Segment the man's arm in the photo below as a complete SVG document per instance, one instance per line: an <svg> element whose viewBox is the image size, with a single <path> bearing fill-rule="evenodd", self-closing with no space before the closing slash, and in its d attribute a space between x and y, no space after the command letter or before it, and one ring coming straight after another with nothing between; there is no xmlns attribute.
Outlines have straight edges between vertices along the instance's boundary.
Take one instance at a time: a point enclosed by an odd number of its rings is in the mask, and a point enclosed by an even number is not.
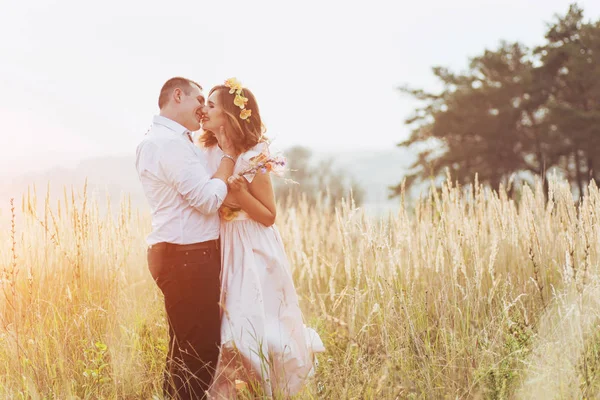
<svg viewBox="0 0 600 400"><path fill-rule="evenodd" d="M223 158L217 171L212 179L208 173L202 161L191 149L186 149L184 144L172 140L161 148L160 166L168 181L192 207L205 214L212 214L217 212L227 194L226 180L233 174L234 162L228 158Z"/></svg>

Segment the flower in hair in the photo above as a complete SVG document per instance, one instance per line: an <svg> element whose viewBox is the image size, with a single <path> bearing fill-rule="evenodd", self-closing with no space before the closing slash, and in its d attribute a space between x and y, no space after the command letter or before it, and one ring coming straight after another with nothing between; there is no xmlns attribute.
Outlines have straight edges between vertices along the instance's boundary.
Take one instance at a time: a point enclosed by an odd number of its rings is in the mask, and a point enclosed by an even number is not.
<svg viewBox="0 0 600 400"><path fill-rule="evenodd" d="M248 119L251 115L252 111L247 109L243 109L240 114L240 118L243 120L245 120L249 121Z"/></svg>
<svg viewBox="0 0 600 400"><path fill-rule="evenodd" d="M241 92L242 88L241 82L235 78L231 78L225 81L225 86L229 87L230 89L229 93L232 94L237 91Z"/></svg>
<svg viewBox="0 0 600 400"><path fill-rule="evenodd" d="M248 101L248 99L237 93L234 99L234 104L242 109L244 109L246 104Z"/></svg>
<svg viewBox="0 0 600 400"><path fill-rule="evenodd" d="M239 115L240 119L250 122L249 118L251 115L251 110L246 109L246 105L249 99L245 97L243 93L243 88L241 82L236 78L230 78L225 81L225 86L229 88L229 94L235 94L234 101L234 105L238 107L242 110Z"/></svg>

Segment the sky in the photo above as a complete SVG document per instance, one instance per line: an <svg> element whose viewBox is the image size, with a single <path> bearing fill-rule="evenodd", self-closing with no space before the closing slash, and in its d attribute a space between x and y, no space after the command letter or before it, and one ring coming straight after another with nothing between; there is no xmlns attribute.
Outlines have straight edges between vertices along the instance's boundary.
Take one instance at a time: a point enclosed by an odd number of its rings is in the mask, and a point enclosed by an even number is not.
<svg viewBox="0 0 600 400"><path fill-rule="evenodd" d="M59 165L69 166L84 158L132 154L157 111L157 94L165 80L174 76L184 76L199 82L207 90L234 75L256 95L268 135L280 149L299 144L320 151L370 151L391 149L410 134L403 122L417 104L396 89L402 85L431 90L440 89L430 69L438 64L458 71L466 69L469 58L498 46L501 40L518 41L530 46L542 43L546 25L556 13L567 13L569 0L453 0L389 1L371 0L235 1L213 0L170 1L106 0L94 3L77 0L0 0L0 169L13 175ZM587 19L600 19L600 0L579 1Z"/></svg>

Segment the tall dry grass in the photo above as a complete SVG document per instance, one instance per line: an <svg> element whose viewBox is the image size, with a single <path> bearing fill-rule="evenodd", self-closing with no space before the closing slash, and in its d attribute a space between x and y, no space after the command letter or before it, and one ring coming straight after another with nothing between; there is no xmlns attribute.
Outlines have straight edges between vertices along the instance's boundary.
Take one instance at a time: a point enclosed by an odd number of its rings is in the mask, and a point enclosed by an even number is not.
<svg viewBox="0 0 600 400"><path fill-rule="evenodd" d="M281 210L278 222L286 247L307 322L319 331L328 351L320 357L318 372L299 398L347 399L516 398L567 398L599 395L600 337L597 327L600 236L600 191L593 185L580 205L574 203L566 183L552 181L547 201L539 184L534 190L523 187L518 202L476 185L471 191L455 187L448 181L441 190L433 191L409 210L402 201L396 213L382 219L371 218L344 202L334 211L324 206L308 207L306 202ZM149 229L149 217L122 201L118 215L103 215L84 190L79 194L66 191L58 204L47 197L39 211L35 194L25 196L20 207L8 211L14 224L0 232L0 399L137 399L160 398L161 373L168 340L161 297L147 271L144 239ZM569 357L561 357L560 349L568 350Z"/></svg>

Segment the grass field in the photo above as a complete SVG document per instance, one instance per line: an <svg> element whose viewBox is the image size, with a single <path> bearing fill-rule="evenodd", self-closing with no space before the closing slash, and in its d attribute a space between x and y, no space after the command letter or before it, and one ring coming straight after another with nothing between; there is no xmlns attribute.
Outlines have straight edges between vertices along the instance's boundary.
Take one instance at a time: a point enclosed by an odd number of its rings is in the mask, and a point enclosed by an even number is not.
<svg viewBox="0 0 600 400"><path fill-rule="evenodd" d="M518 202L478 186L473 190L461 190L448 183L410 208L401 205L387 218L375 219L343 202L335 209L303 204L280 208L277 224L284 239L307 324L318 330L328 350L320 358L319 370L299 399L425 399L592 398L600 396L600 289L599 268L600 236L600 191L593 185L581 203L574 203L566 183L552 181L548 200L539 186L520 190ZM32 194L16 200L12 212L6 199L2 214L12 221L0 231L0 399L159 399L167 336L162 299L146 268L145 239L150 223L149 216L122 202L118 215L103 215L83 188L80 194L66 191L59 202L39 199Z"/></svg>

